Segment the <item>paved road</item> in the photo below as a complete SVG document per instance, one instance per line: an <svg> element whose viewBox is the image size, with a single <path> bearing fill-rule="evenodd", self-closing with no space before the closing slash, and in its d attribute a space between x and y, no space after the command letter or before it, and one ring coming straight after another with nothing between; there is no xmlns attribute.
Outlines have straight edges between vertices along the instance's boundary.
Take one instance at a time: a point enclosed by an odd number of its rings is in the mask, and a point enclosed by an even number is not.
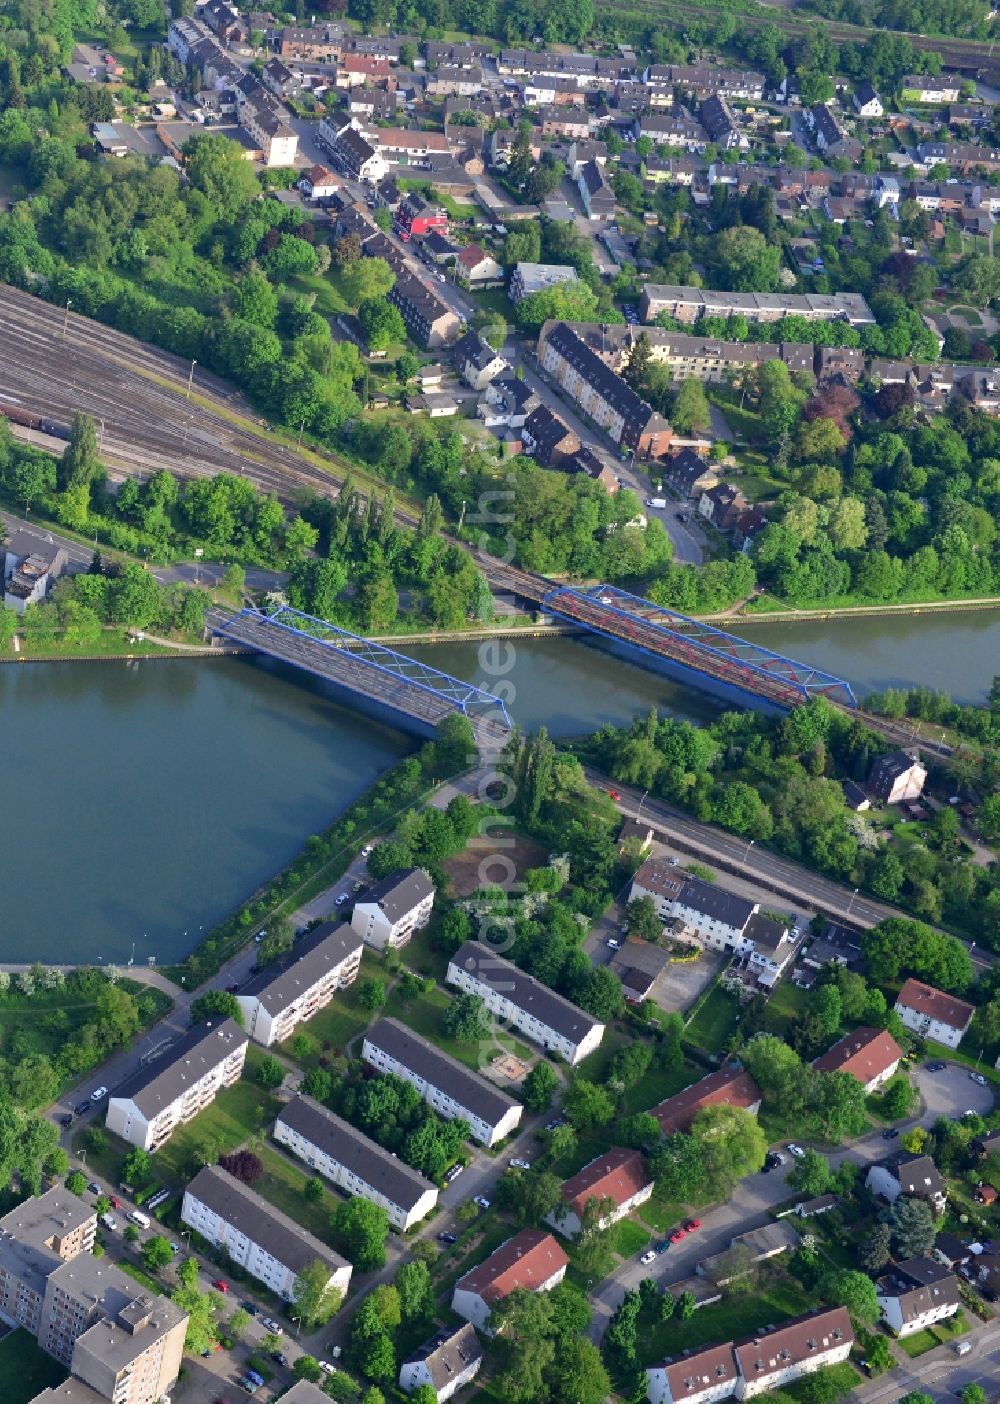
<svg viewBox="0 0 1000 1404"><path fill-rule="evenodd" d="M921 1391L930 1395L936 1404L955 1404L966 1384L976 1383L985 1389L989 1404L996 1404L1000 1397L1000 1325L995 1322L977 1324L965 1339L973 1346L970 1354L958 1360L953 1344L939 1346L914 1361L906 1361L897 1368L878 1378L859 1385L851 1396L861 1404L892 1404L911 1391Z"/></svg>

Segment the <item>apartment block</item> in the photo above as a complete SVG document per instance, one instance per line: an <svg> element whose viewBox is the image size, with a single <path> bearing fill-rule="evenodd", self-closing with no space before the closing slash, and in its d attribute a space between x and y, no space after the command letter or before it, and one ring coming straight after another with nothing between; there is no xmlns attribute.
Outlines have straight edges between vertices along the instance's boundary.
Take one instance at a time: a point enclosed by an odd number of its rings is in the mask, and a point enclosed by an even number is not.
<svg viewBox="0 0 1000 1404"><path fill-rule="evenodd" d="M654 1183L645 1158L640 1150L615 1147L596 1158L563 1183L560 1204L546 1218L564 1236L574 1237L582 1230L585 1207L590 1200L610 1201L610 1207L597 1223L602 1230L620 1220L652 1196Z"/></svg>
<svg viewBox="0 0 1000 1404"><path fill-rule="evenodd" d="M920 1257L892 1264L876 1283L877 1298L882 1320L896 1336L902 1338L916 1333L939 1321L954 1316L962 1305L957 1279L946 1265L930 1257Z"/></svg>
<svg viewBox="0 0 1000 1404"><path fill-rule="evenodd" d="M568 265L557 265L521 262L516 265L509 284L508 293L510 300L515 306L526 297L560 284L579 281L575 267Z"/></svg>
<svg viewBox="0 0 1000 1404"><path fill-rule="evenodd" d="M360 895L354 907L351 922L352 929L368 945L379 951L396 950L408 944L414 932L426 926L430 919L435 895L434 885L426 871L419 867L397 870Z"/></svg>
<svg viewBox="0 0 1000 1404"><path fill-rule="evenodd" d="M434 1390L439 1404L443 1404L475 1377L482 1363L483 1350L473 1326L468 1322L457 1329L446 1327L408 1356L401 1366L399 1378L400 1389L411 1394L423 1384Z"/></svg>
<svg viewBox="0 0 1000 1404"><path fill-rule="evenodd" d="M394 1228L404 1232L433 1210L437 1202L438 1188L398 1158L310 1097L301 1094L285 1106L274 1124L274 1139L346 1193L369 1200L385 1209Z"/></svg>
<svg viewBox="0 0 1000 1404"><path fill-rule="evenodd" d="M553 1236L540 1230L525 1229L498 1247L490 1256L459 1279L453 1291L452 1310L481 1330L489 1333L488 1323L493 1308L516 1290L540 1292L551 1290L564 1278L569 1262L568 1257Z"/></svg>
<svg viewBox="0 0 1000 1404"><path fill-rule="evenodd" d="M220 1022L198 1025L183 1036L162 1056L136 1072L115 1090L109 1099L106 1122L108 1128L130 1143L151 1152L158 1150L177 1127L189 1121L213 1101L219 1091L234 1084L242 1074L248 1043L247 1035L232 1018Z"/></svg>
<svg viewBox="0 0 1000 1404"><path fill-rule="evenodd" d="M418 345L425 349L433 349L448 345L456 339L461 329L460 318L437 293L411 273L404 272L397 275L397 280L388 295L388 299L399 311L409 334Z"/></svg>
<svg viewBox="0 0 1000 1404"><path fill-rule="evenodd" d="M379 1071L399 1076L414 1085L433 1109L447 1119L461 1118L469 1123L471 1137L488 1146L493 1146L511 1134L520 1121L523 1109L521 1105L498 1088L395 1020L382 1018L364 1034L362 1054L364 1060Z"/></svg>
<svg viewBox="0 0 1000 1404"><path fill-rule="evenodd" d="M640 301L642 321L647 322L664 313L683 323L693 323L705 316L722 317L741 315L755 322L772 322L791 315L826 321L843 320L856 327L875 325L875 319L864 297L858 293L818 294L776 294L717 291L677 285L659 285L645 284Z"/></svg>
<svg viewBox="0 0 1000 1404"><path fill-rule="evenodd" d="M12 1210L0 1220L0 1317L12 1327L21 1326L38 1336L48 1277L62 1264L92 1249L96 1233L96 1214L94 1209L62 1186L56 1186L43 1195L29 1199Z"/></svg>
<svg viewBox="0 0 1000 1404"><path fill-rule="evenodd" d="M605 1029L604 1025L560 995L494 953L479 941L468 941L450 959L446 977L447 983L479 997L491 1013L508 1022L538 1044L561 1055L569 1063L576 1064L600 1045Z"/></svg>
<svg viewBox="0 0 1000 1404"><path fill-rule="evenodd" d="M975 1012L973 1005L910 977L903 985L894 1006L904 1025L922 1037L941 1043L952 1049L957 1048L968 1028Z"/></svg>
<svg viewBox="0 0 1000 1404"><path fill-rule="evenodd" d="M218 1166L205 1166L186 1188L180 1218L215 1246L224 1248L232 1260L286 1301L292 1301L300 1272L319 1260L329 1272L329 1285L346 1294L351 1279L351 1265L289 1217Z"/></svg>
<svg viewBox="0 0 1000 1404"><path fill-rule="evenodd" d="M360 969L363 942L345 922L325 922L300 938L288 953L258 972L237 995L248 1034L257 1043L269 1047L288 1038L299 1024L307 1021L328 1004L335 993L353 984Z"/></svg>

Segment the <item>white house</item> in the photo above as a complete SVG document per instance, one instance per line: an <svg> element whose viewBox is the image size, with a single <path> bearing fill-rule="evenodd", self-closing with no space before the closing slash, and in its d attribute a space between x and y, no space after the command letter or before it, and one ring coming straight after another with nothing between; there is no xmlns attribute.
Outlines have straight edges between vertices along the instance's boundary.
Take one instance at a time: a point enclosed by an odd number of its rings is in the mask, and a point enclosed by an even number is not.
<svg viewBox="0 0 1000 1404"><path fill-rule="evenodd" d="M349 986L357 979L364 942L345 922L325 922L299 939L289 952L263 968L237 994L247 1032L256 1043L269 1047L288 1038L299 1024L306 1021L327 1004L336 992Z"/></svg>
<svg viewBox="0 0 1000 1404"><path fill-rule="evenodd" d="M362 1059L381 1072L394 1074L413 1084L433 1109L447 1119L461 1118L468 1121L472 1138L492 1147L509 1135L519 1123L523 1110L521 1105L498 1088L394 1019L382 1018L364 1033Z"/></svg>
<svg viewBox="0 0 1000 1404"><path fill-rule="evenodd" d="M400 1366L399 1386L405 1393L412 1393L423 1384L435 1390L438 1404L442 1404L467 1385L478 1374L483 1356L483 1350L473 1326L468 1322L457 1329L446 1327L412 1353Z"/></svg>
<svg viewBox="0 0 1000 1404"><path fill-rule="evenodd" d="M943 1214L947 1203L946 1187L940 1174L929 1156L900 1152L881 1163L871 1166L865 1181L866 1187L875 1195L879 1195L891 1204L901 1195L926 1200L937 1215Z"/></svg>
<svg viewBox="0 0 1000 1404"><path fill-rule="evenodd" d="M506 360L487 343L477 332L470 329L456 344L452 350L453 364L467 385L478 391L483 391L491 382L510 368Z"/></svg>
<svg viewBox="0 0 1000 1404"><path fill-rule="evenodd" d="M233 1018L198 1025L173 1043L168 1052L141 1068L116 1088L108 1100L106 1127L133 1145L153 1153L161 1147L177 1127L190 1120L213 1101L219 1091L234 1084L241 1075L248 1045L248 1037Z"/></svg>
<svg viewBox="0 0 1000 1404"><path fill-rule="evenodd" d="M308 1096L300 1095L287 1104L275 1120L274 1139L351 1196L363 1197L385 1209L394 1228L404 1232L434 1209L438 1195L437 1187L401 1160Z"/></svg>
<svg viewBox="0 0 1000 1404"><path fill-rule="evenodd" d="M599 1046L606 1028L603 1024L477 941L469 941L450 958L446 982L480 997L489 1011L508 1022L535 1042L575 1064Z"/></svg>
<svg viewBox="0 0 1000 1404"><path fill-rule="evenodd" d="M550 1290L563 1280L570 1260L552 1235L536 1229L525 1229L501 1245L483 1262L474 1267L457 1282L453 1293L452 1310L479 1329L488 1333L488 1321L494 1307L517 1289L539 1292Z"/></svg>
<svg viewBox="0 0 1000 1404"><path fill-rule="evenodd" d="M881 118L884 114L884 107L877 91L869 80L864 80L858 85L852 99L855 112L860 117L867 120Z"/></svg>
<svg viewBox="0 0 1000 1404"><path fill-rule="evenodd" d="M435 890L429 875L420 867L397 870L366 891L355 904L351 920L352 929L370 946L379 951L396 950L408 943L414 933L428 924L433 906Z"/></svg>
<svg viewBox="0 0 1000 1404"><path fill-rule="evenodd" d="M217 1166L205 1166L185 1189L181 1213L181 1220L217 1248L223 1248L234 1262L286 1301L293 1301L299 1275L318 1260L329 1272L328 1285L346 1294L352 1271L351 1265L285 1214L269 1205L262 1197Z"/></svg>
<svg viewBox="0 0 1000 1404"><path fill-rule="evenodd" d="M652 1196L654 1183L644 1156L639 1150L616 1147L600 1155L563 1183L561 1193L562 1203L545 1218L557 1231L568 1237L574 1237L581 1231L584 1210L588 1201L610 1199L613 1207L599 1219L598 1227L603 1229L620 1220Z"/></svg>
<svg viewBox="0 0 1000 1404"><path fill-rule="evenodd" d="M814 1067L821 1072L849 1072L860 1081L868 1094L878 1091L887 1084L899 1067L903 1052L892 1036L883 1030L864 1027L853 1030L835 1043L832 1048L814 1061Z"/></svg>
<svg viewBox="0 0 1000 1404"><path fill-rule="evenodd" d="M477 244L473 243L467 246L457 255L456 262L459 276L471 285L482 286L502 281L503 270L501 265L496 259Z"/></svg>
<svg viewBox="0 0 1000 1404"><path fill-rule="evenodd" d="M902 987L894 1006L905 1027L913 1031L923 1038L932 1040L953 1049L958 1047L972 1020L975 1010L973 1005L909 977Z"/></svg>
<svg viewBox="0 0 1000 1404"><path fill-rule="evenodd" d="M299 189L308 197L318 201L332 196L341 188L341 181L322 165L316 164L309 168L297 182Z"/></svg>
<svg viewBox="0 0 1000 1404"><path fill-rule="evenodd" d="M61 574L67 563L67 553L64 548L30 531L20 530L12 533L4 548L3 571L3 605L21 615L28 605L37 603L44 599L50 584Z"/></svg>
<svg viewBox="0 0 1000 1404"><path fill-rule="evenodd" d="M962 1304L957 1279L946 1265L929 1257L921 1257L893 1264L876 1283L877 1298L882 1320L897 1337L909 1336L937 1322L954 1316Z"/></svg>

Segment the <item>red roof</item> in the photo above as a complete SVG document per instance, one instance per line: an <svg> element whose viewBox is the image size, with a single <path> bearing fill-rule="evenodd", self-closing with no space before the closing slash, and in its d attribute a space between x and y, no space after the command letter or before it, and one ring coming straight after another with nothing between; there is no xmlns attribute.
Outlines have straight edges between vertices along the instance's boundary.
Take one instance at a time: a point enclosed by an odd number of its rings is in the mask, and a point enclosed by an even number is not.
<svg viewBox="0 0 1000 1404"><path fill-rule="evenodd" d="M519 1288L536 1291L555 1274L569 1265L568 1257L551 1233L526 1228L496 1249L493 1254L462 1277L456 1285L459 1289L477 1294L488 1304L500 1301Z"/></svg>
<svg viewBox="0 0 1000 1404"><path fill-rule="evenodd" d="M473 243L464 248L457 258L457 262L470 271L490 256L477 244Z"/></svg>
<svg viewBox="0 0 1000 1404"><path fill-rule="evenodd" d="M975 1006L914 979L910 978L903 984L895 1005L897 1011L904 1007L956 1029L964 1031L973 1017Z"/></svg>
<svg viewBox="0 0 1000 1404"><path fill-rule="evenodd" d="M620 1208L653 1182L641 1151L616 1147L596 1158L563 1183L562 1200L580 1216L588 1199L612 1198L615 1208Z"/></svg>
<svg viewBox="0 0 1000 1404"><path fill-rule="evenodd" d="M851 1073L865 1085L884 1074L891 1066L902 1058L903 1051L892 1036L885 1031L867 1027L857 1029L845 1036L823 1055L814 1061L814 1067L821 1072L841 1071Z"/></svg>
<svg viewBox="0 0 1000 1404"><path fill-rule="evenodd" d="M737 1378L737 1366L734 1346L732 1342L709 1347L673 1363L664 1362L656 1368L664 1370L672 1399L681 1400L690 1395L696 1395L727 1382L734 1382Z"/></svg>
<svg viewBox="0 0 1000 1404"><path fill-rule="evenodd" d="M801 1365L826 1353L852 1343L854 1335L848 1311L842 1306L797 1319L773 1331L761 1332L746 1341L736 1344L735 1352L740 1372L747 1381L758 1381L779 1373L794 1365Z"/></svg>
<svg viewBox="0 0 1000 1404"><path fill-rule="evenodd" d="M651 1113L659 1122L664 1135L688 1130L697 1114L706 1107L717 1105L729 1105L744 1109L755 1108L761 1102L761 1092L749 1073L735 1066L729 1066L714 1072L653 1108Z"/></svg>

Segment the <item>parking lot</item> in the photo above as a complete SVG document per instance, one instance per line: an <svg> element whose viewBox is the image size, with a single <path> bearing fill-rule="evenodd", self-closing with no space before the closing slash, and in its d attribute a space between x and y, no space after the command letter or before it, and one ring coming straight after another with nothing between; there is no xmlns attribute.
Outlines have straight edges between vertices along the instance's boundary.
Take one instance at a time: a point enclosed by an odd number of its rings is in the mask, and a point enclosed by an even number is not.
<svg viewBox="0 0 1000 1404"><path fill-rule="evenodd" d="M925 1059L915 1066L913 1079L927 1108L920 1123L929 1127L941 1116L955 1119L969 1110L985 1116L993 1109L994 1097L990 1086L979 1086L970 1076L970 1069L958 1063L949 1063L941 1072L929 1072L928 1062L947 1061L943 1056L941 1059Z"/></svg>

